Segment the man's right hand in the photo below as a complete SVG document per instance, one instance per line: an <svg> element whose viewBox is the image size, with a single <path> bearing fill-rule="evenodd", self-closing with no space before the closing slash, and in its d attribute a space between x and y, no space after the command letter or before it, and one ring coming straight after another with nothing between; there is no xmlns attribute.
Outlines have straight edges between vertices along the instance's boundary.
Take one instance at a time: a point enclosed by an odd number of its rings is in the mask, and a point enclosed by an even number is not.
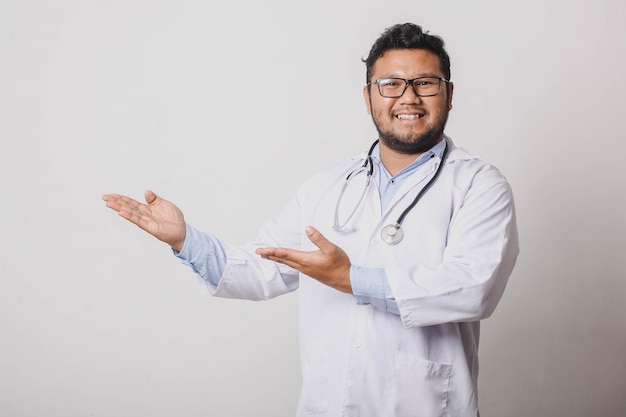
<svg viewBox="0 0 626 417"><path fill-rule="evenodd" d="M126 196L115 194L107 194L102 197L108 207L118 212L119 215L169 245L177 251L181 250L185 240L186 230L183 213L177 206L170 202L159 197L151 191L146 191L144 196L147 204L142 203Z"/></svg>

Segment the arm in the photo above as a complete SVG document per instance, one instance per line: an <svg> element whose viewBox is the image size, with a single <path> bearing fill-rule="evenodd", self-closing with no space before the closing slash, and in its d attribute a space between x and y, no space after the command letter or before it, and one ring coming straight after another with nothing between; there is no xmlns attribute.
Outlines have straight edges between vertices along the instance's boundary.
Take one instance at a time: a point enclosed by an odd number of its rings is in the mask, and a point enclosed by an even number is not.
<svg viewBox="0 0 626 417"><path fill-rule="evenodd" d="M227 256L225 246L219 239L209 234L196 229L187 224L186 227L186 238L183 246L180 252L173 249L175 256L182 260L183 263L191 267L197 275L214 289L218 286L227 264Z"/></svg>
<svg viewBox="0 0 626 417"><path fill-rule="evenodd" d="M260 243L255 243L239 248L227 244L207 234L186 226L183 214L174 204L157 196L148 190L145 194L146 205L129 197L116 194L109 194L102 196L107 206L117 212L122 217L172 247L176 256L192 267L194 271L210 285L209 291L216 296L257 300L270 298L296 289L298 285L297 274L292 269L278 267L272 262L268 262L255 255L254 250ZM299 235L293 233L293 224L298 218L297 202L294 200L277 219L270 221L263 230L260 239L271 244L285 243L294 245Z"/></svg>
<svg viewBox="0 0 626 417"><path fill-rule="evenodd" d="M310 225L306 230L307 235L320 250L310 252L281 248L259 248L255 251L262 257L291 267L341 292L353 293L358 305L370 304L383 311L399 315L400 313L383 269L377 268L363 268L351 264L349 258L342 249L328 241L322 234Z"/></svg>
<svg viewBox="0 0 626 417"><path fill-rule="evenodd" d="M301 251L283 248L259 248L255 251L263 258L289 266L339 291L354 294L358 304L371 304L378 309L398 315L400 314L383 269L375 268L363 268L352 265L349 258L343 250L329 241L317 230L310 225L306 229L307 237L320 249L316 251Z"/></svg>
<svg viewBox="0 0 626 417"><path fill-rule="evenodd" d="M475 321L490 316L501 296L518 254L518 240L513 199L510 187L501 176L494 177L493 172L485 178L476 178L450 222L447 244L443 250L443 261L433 269L424 265L389 267L382 269L362 268L352 265L343 250L325 239L318 231L311 227L307 228L307 236L320 250L308 252L282 248L260 248L256 251L263 257L290 266L339 291L355 293L358 304L370 303L381 310L401 315L405 327L421 326L460 321ZM377 282L373 285L369 280Z"/></svg>
<svg viewBox="0 0 626 417"><path fill-rule="evenodd" d="M355 299L358 305L364 305L369 304L382 311L400 315L397 303L395 299L383 268L369 268L352 265L350 272L350 279Z"/></svg>
<svg viewBox="0 0 626 417"><path fill-rule="evenodd" d="M318 230L311 226L307 226L305 230L307 237L320 249L316 251L301 251L277 247L273 247L258 248L255 252L263 258L286 265L314 278L321 282L334 288L341 292L352 293L352 288L350 282L350 260L347 255L343 250L326 239Z"/></svg>
<svg viewBox="0 0 626 417"><path fill-rule="evenodd" d="M482 178L480 172L473 180L462 202L452 215L442 261L439 265L429 266L419 264L409 268L386 268L385 272L397 302L405 327L424 326L450 322L460 322L475 321L486 318L493 312L502 295L515 263L519 250L513 197L509 186L503 178L489 174Z"/></svg>

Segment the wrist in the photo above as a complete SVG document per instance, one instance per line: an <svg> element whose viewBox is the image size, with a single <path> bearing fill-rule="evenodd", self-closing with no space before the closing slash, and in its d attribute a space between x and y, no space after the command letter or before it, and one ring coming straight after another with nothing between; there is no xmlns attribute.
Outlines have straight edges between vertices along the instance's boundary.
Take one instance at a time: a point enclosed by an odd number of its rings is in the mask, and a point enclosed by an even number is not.
<svg viewBox="0 0 626 417"><path fill-rule="evenodd" d="M181 252L183 248L186 238L186 227L185 230L181 239L178 239L172 242L167 242L170 244L171 248L177 252Z"/></svg>

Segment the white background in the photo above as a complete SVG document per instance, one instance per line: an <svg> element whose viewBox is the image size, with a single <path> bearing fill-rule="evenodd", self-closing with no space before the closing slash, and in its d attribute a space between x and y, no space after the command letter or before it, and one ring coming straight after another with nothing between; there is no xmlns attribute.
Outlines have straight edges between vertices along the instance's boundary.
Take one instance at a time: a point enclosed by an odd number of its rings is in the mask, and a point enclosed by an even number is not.
<svg viewBox="0 0 626 417"><path fill-rule="evenodd" d="M189 222L235 244L252 240L261 222L280 209L300 182L315 171L366 148L376 135L360 95L366 71L361 59L381 32L392 24L410 21L444 37L451 57L455 96L447 133L461 146L496 164L512 183L517 205L522 251L506 292L493 317L482 323L480 400L483 417L626 416L626 238L624 146L626 95L625 3L621 1L392 1L384 0L311 1L135 1L3 0L0 4L0 186L0 416L288 416L294 413L300 379L294 294L261 303L213 299L204 292L191 271L171 255L170 249L117 216L100 199L103 193L118 192L140 198L148 187L182 207Z"/></svg>

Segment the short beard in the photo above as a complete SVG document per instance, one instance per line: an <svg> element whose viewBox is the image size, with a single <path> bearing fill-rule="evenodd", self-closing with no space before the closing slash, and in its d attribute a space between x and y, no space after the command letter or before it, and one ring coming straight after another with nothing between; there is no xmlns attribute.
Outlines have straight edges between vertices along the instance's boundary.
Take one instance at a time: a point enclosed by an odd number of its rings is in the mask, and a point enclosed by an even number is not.
<svg viewBox="0 0 626 417"><path fill-rule="evenodd" d="M419 154L425 152L433 147L442 139L444 130L448 117L448 112L447 110L442 122L420 135L409 135L402 137L391 132L383 132L372 115L372 119L378 132L380 141L388 148L396 152L404 154Z"/></svg>

